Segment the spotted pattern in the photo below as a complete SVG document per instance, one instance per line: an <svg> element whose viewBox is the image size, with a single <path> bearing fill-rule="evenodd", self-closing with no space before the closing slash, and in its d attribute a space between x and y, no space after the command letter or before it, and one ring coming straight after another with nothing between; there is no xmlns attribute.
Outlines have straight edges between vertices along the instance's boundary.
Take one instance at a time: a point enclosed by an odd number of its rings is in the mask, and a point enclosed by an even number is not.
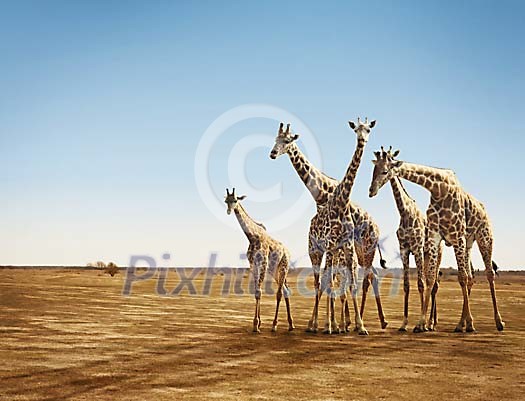
<svg viewBox="0 0 525 401"><path fill-rule="evenodd" d="M339 184L337 180L324 174L309 161L296 144L298 135L290 132L289 125L285 131L281 123L270 157L274 158L287 153L294 168L316 202L318 212L321 212L335 192ZM357 257L358 264L366 269L369 274L365 274L371 281L374 277L372 265L378 244L379 234L379 228L370 215L358 205L347 199L347 207L353 224L354 238L354 251ZM341 296L342 304L340 329L344 326L346 330L350 324L349 308L345 292ZM314 281L318 291L320 268L322 257L316 252L309 252L314 272ZM339 250L329 261L334 259L337 266L339 260L343 260L343 253ZM384 316L379 312L382 325L387 325ZM317 325L310 321L310 329L317 330ZM338 326L335 317L330 324L334 327ZM318 224L319 218L315 218L311 224ZM309 251L314 247L310 239L309 244ZM363 286L367 288L366 284L370 280L363 280ZM361 315L364 311L364 301L362 303ZM365 124L361 124L357 128L363 129ZM355 174L358 166L356 166L352 174ZM328 266L325 262L325 271ZM364 135L369 134L365 130ZM314 305L314 311L318 308Z"/></svg>
<svg viewBox="0 0 525 401"><path fill-rule="evenodd" d="M278 320L278 312L281 299L284 294L287 311L288 321L288 330L294 330L293 320L291 314L289 297L290 293L286 280L289 269L290 259L290 254L287 248L280 242L271 237L266 231L264 225L258 223L251 218L235 195L227 194L226 202L228 205L229 210L233 210L243 231L249 240L247 255L254 281L256 305L255 316L253 322L253 332L260 332L261 321L260 314L260 301L263 283L267 272L273 275L273 277L277 284L276 300L277 300L275 315L272 327L272 331L276 331Z"/></svg>
<svg viewBox="0 0 525 401"><path fill-rule="evenodd" d="M454 247L458 269L458 280L462 290L463 298L463 307L460 320L455 331L462 331L466 327L466 331L474 331L473 320L469 304L469 296L473 283L472 265L470 256L472 245L476 241L482 256L493 302L495 320L498 330L503 330L504 324L498 311L494 281L495 275L492 258L493 234L489 218L483 204L462 188L454 172L449 170L408 163L392 159L376 172L378 166L377 162L369 192L372 196L388 180L398 177L408 180L424 187L430 192L430 204L427 210L426 221L427 220L424 251L424 273L425 277L424 306L425 317L434 284L437 280L442 250L442 243Z"/></svg>

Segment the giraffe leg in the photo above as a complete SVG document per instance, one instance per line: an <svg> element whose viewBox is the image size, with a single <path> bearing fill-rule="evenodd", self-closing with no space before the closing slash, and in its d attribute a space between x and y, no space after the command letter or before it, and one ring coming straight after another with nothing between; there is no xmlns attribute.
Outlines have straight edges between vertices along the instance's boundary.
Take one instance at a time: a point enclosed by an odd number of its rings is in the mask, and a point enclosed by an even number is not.
<svg viewBox="0 0 525 401"><path fill-rule="evenodd" d="M420 317L418 325L414 328L414 332L420 332L425 330L426 313L425 310L425 298L424 300L425 292L425 262L423 249L419 249L414 255L415 260L417 269L417 275L418 291L420 299Z"/></svg>
<svg viewBox="0 0 525 401"><path fill-rule="evenodd" d="M336 297L335 288L332 288L330 295L330 319L332 331L332 333L338 334L340 331L337 320L336 321L335 306L335 301Z"/></svg>
<svg viewBox="0 0 525 401"><path fill-rule="evenodd" d="M471 249L473 244L473 240L467 240L466 245L466 257L467 289L467 294L469 298L471 293L471 292L474 281L473 278L473 268L470 256L471 256ZM465 328L465 325L467 317L465 314L467 310L463 309L462 312L462 316L460 321L462 322L462 328Z"/></svg>
<svg viewBox="0 0 525 401"><path fill-rule="evenodd" d="M368 335L368 332L365 327L361 318L360 311L358 306L357 295L357 263L355 257L354 245L353 242L345 247L345 262L348 269L349 284L350 290L351 295L354 308L357 331L359 335Z"/></svg>
<svg viewBox="0 0 525 401"><path fill-rule="evenodd" d="M286 280L283 289L286 306L288 322L289 326L288 330L291 331L295 329L295 327L293 323L292 314L291 316L290 298L291 292L287 285Z"/></svg>
<svg viewBox="0 0 525 401"><path fill-rule="evenodd" d="M312 266L314 273L314 278L315 298L314 305L311 318L308 323L307 332L317 332L318 326L318 310L320 297L321 293L320 282L320 271L322 259L322 254L318 252L311 251L309 255L311 260Z"/></svg>
<svg viewBox="0 0 525 401"><path fill-rule="evenodd" d="M372 279L371 279L377 307L378 313L379 318L381 323L381 328L384 329L387 327L388 323L385 319L382 307L380 296L379 283L377 275L377 273L373 271L373 268L371 268L372 272Z"/></svg>
<svg viewBox="0 0 525 401"><path fill-rule="evenodd" d="M253 332L260 333L260 328L259 330L260 324L260 311L259 313L260 305L260 295L258 298L256 294L256 298L255 316L253 322Z"/></svg>
<svg viewBox="0 0 525 401"><path fill-rule="evenodd" d="M291 331L294 329L293 320L291 315L290 304L289 300L291 293L287 283L287 276L289 269L289 256L287 252L284 252L278 264L277 268L277 272L276 279L279 289L277 293L277 300L276 313L274 321L274 327L276 328L277 324L279 304L281 299L280 292L284 296L286 305L288 324L289 325L288 330Z"/></svg>
<svg viewBox="0 0 525 401"><path fill-rule="evenodd" d="M345 328L345 332L349 332L350 331L351 321L349 306L347 293L345 291L345 303L344 301L345 317L346 321Z"/></svg>
<svg viewBox="0 0 525 401"><path fill-rule="evenodd" d="M340 296L341 306L341 312L339 326L339 332L342 333L346 332L346 327L347 327L345 311L346 297L346 293Z"/></svg>
<svg viewBox="0 0 525 401"><path fill-rule="evenodd" d="M365 306L366 302L367 294L370 284L370 279L369 272L365 269L363 277L362 290L362 297L361 301L360 314L362 318L364 315Z"/></svg>
<svg viewBox="0 0 525 401"><path fill-rule="evenodd" d="M400 251L403 267L403 277L404 299L404 316L403 323L399 329L399 331L405 332L407 331L408 319L409 291L410 293L409 272L409 252L407 249L401 248Z"/></svg>
<svg viewBox="0 0 525 401"><path fill-rule="evenodd" d="M437 325L437 308L436 297L439 286L439 282L440 281L436 280L433 287L431 294L431 301L430 320L429 329L430 331L434 331Z"/></svg>
<svg viewBox="0 0 525 401"><path fill-rule="evenodd" d="M442 274L439 270L441 264L442 254L443 248L442 250L442 246L438 247L438 252L436 266L435 277L435 281L431 291L431 305L429 323L427 328L431 331L435 331L437 324L437 307L436 298L439 287L439 276Z"/></svg>
<svg viewBox="0 0 525 401"><path fill-rule="evenodd" d="M334 282L338 285L335 285L334 290L332 296L334 307L332 311L332 332L337 334L345 332L346 319L345 312L344 308L346 300L347 276L346 272L346 268L340 266L341 257L340 254L337 254L337 258L334 258L333 268L334 276ZM336 298L339 297L341 302L341 307L340 322L338 323L336 319L335 308Z"/></svg>
<svg viewBox="0 0 525 401"><path fill-rule="evenodd" d="M332 334L332 316L334 308L333 307L332 302L332 298L329 293L327 293L326 300L326 309L325 322L324 327L323 334Z"/></svg>
<svg viewBox="0 0 525 401"><path fill-rule="evenodd" d="M473 240L467 240L467 245L466 243L467 249L467 269L468 275L467 288L469 297L470 297L473 285L474 285L474 268L471 259L471 249L473 244Z"/></svg>
<svg viewBox="0 0 525 401"><path fill-rule="evenodd" d="M493 265L492 256L493 242L491 233L487 232L483 238L481 235L477 238L478 247L482 256L483 261L485 265L485 270L487 279L489 284L493 306L495 323L498 331L504 331L505 324L502 320L498 307L497 302L495 284L495 274Z"/></svg>
<svg viewBox="0 0 525 401"><path fill-rule="evenodd" d="M334 258L332 252L326 252L326 259L325 263L326 265L324 274L325 280L325 286L327 294L327 306L325 324L323 332L325 334L332 334L332 331L337 327L337 323L334 328L333 324L335 320L334 314L335 310L334 285L334 279L333 262Z"/></svg>
<svg viewBox="0 0 525 401"><path fill-rule="evenodd" d="M416 333L427 331L426 317L431 297L431 291L435 283L437 266L439 263L439 255L442 244L442 240L439 232L428 229L424 253L424 272L425 282L423 306L422 315L418 324L414 329L415 334Z"/></svg>
<svg viewBox="0 0 525 401"><path fill-rule="evenodd" d="M279 286L276 296L276 306L275 315L272 327L272 332L276 332L277 331L278 317L279 306L282 298L282 286Z"/></svg>
<svg viewBox="0 0 525 401"><path fill-rule="evenodd" d="M457 332L462 332L465 322L466 324L466 331L471 332L475 331L473 320L470 309L468 291L467 287L468 277L467 269L471 268L467 264L466 240L462 236L454 247L455 254L458 266L458 281L462 289L463 301L462 315L459 322L454 331Z"/></svg>
<svg viewBox="0 0 525 401"><path fill-rule="evenodd" d="M255 315L253 323L253 332L260 333L261 320L260 317L260 300L262 292L262 288L268 263L267 259L262 251L256 251L254 255L253 275L254 281L255 292L256 306Z"/></svg>
<svg viewBox="0 0 525 401"><path fill-rule="evenodd" d="M338 330L339 333L343 333L347 332L349 323L346 323L349 319L348 303L347 298L348 276L346 268L340 266L340 263L338 263L337 268L339 280L339 284L338 293L340 298L341 304L341 312L339 325ZM339 262L342 260L339 258Z"/></svg>
<svg viewBox="0 0 525 401"><path fill-rule="evenodd" d="M339 325L339 332L341 333L350 332L349 328L351 324L350 312L349 307L348 301L348 297L347 293L349 284L348 269L340 263L344 260L344 252L339 252L338 267L339 274L341 278L340 287L340 291L341 309L341 321Z"/></svg>
<svg viewBox="0 0 525 401"><path fill-rule="evenodd" d="M256 266L252 266L254 279L255 289L255 299L256 303L255 306L255 310L253 322L253 332L260 333L260 307L261 289L259 285L259 277L258 270Z"/></svg>

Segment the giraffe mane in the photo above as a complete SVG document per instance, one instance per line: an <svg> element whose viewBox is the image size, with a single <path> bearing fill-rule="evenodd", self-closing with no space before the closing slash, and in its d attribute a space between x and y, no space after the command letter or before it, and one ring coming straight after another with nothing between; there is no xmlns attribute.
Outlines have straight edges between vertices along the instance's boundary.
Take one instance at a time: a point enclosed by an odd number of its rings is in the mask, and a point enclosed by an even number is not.
<svg viewBox="0 0 525 401"><path fill-rule="evenodd" d="M403 191L406 195L408 198L414 202L416 201L411 197L402 183L401 179L398 177L395 178L397 179L399 184Z"/></svg>
<svg viewBox="0 0 525 401"><path fill-rule="evenodd" d="M267 231L267 230L264 224L257 222L254 221L254 223L261 227L262 228L266 231Z"/></svg>
<svg viewBox="0 0 525 401"><path fill-rule="evenodd" d="M246 211L244 207L240 202L239 204L240 208L242 208L242 209L248 218L255 224L260 227L265 231L267 231L267 230L264 224L261 223L254 220Z"/></svg>

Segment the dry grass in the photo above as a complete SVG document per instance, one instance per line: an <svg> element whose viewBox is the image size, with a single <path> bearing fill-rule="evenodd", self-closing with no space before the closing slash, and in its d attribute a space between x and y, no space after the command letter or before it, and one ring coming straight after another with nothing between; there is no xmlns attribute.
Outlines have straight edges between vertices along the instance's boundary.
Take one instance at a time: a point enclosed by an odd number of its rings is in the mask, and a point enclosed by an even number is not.
<svg viewBox="0 0 525 401"><path fill-rule="evenodd" d="M380 330L373 298L369 301L365 319L371 336L360 337L353 333L342 335L312 335L304 332L313 300L294 294L292 304L297 330L290 333L286 331L284 307L282 311L280 330L275 334L270 332L274 303L273 297L263 297L263 334L255 335L250 332L254 303L251 295L222 297L217 295L223 281L218 277L211 297L193 296L161 297L155 294L155 281L137 284L130 298L120 295L125 274L110 277L96 270L0 269L0 330L2 337L0 352L0 400L121 400L284 399L289 400L410 399L421 398L428 400L467 398L475 400L525 399L525 335L525 281L522 275L502 274L497 283L502 315L508 326L503 333L498 333L493 322L488 286L480 277L472 298L472 307L478 333L472 334L452 334L460 312L460 292L457 282L445 277L438 297L440 318L439 332L419 334L397 332L402 312L401 293L389 298L389 281L383 286L385 313L391 325L384 331ZM413 283L411 298L411 324L415 323L418 291ZM176 287L176 276L170 274L166 288ZM202 289L202 278L195 283Z"/></svg>

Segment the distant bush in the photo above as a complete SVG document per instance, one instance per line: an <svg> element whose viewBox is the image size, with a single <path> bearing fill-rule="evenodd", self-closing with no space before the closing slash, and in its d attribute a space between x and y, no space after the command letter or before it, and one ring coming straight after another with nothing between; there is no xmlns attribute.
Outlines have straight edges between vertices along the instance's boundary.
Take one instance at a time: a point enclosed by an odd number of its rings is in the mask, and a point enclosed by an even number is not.
<svg viewBox="0 0 525 401"><path fill-rule="evenodd" d="M102 269L104 269L104 273L110 274L112 277L116 274L118 273L119 269L117 265L113 262L110 262L107 264L101 261L96 261L98 262L91 262L87 264L87 267L92 267Z"/></svg>
<svg viewBox="0 0 525 401"><path fill-rule="evenodd" d="M117 265L115 263L111 262L109 262L104 271L104 273L110 274L112 277L116 274L118 273L119 269Z"/></svg>

